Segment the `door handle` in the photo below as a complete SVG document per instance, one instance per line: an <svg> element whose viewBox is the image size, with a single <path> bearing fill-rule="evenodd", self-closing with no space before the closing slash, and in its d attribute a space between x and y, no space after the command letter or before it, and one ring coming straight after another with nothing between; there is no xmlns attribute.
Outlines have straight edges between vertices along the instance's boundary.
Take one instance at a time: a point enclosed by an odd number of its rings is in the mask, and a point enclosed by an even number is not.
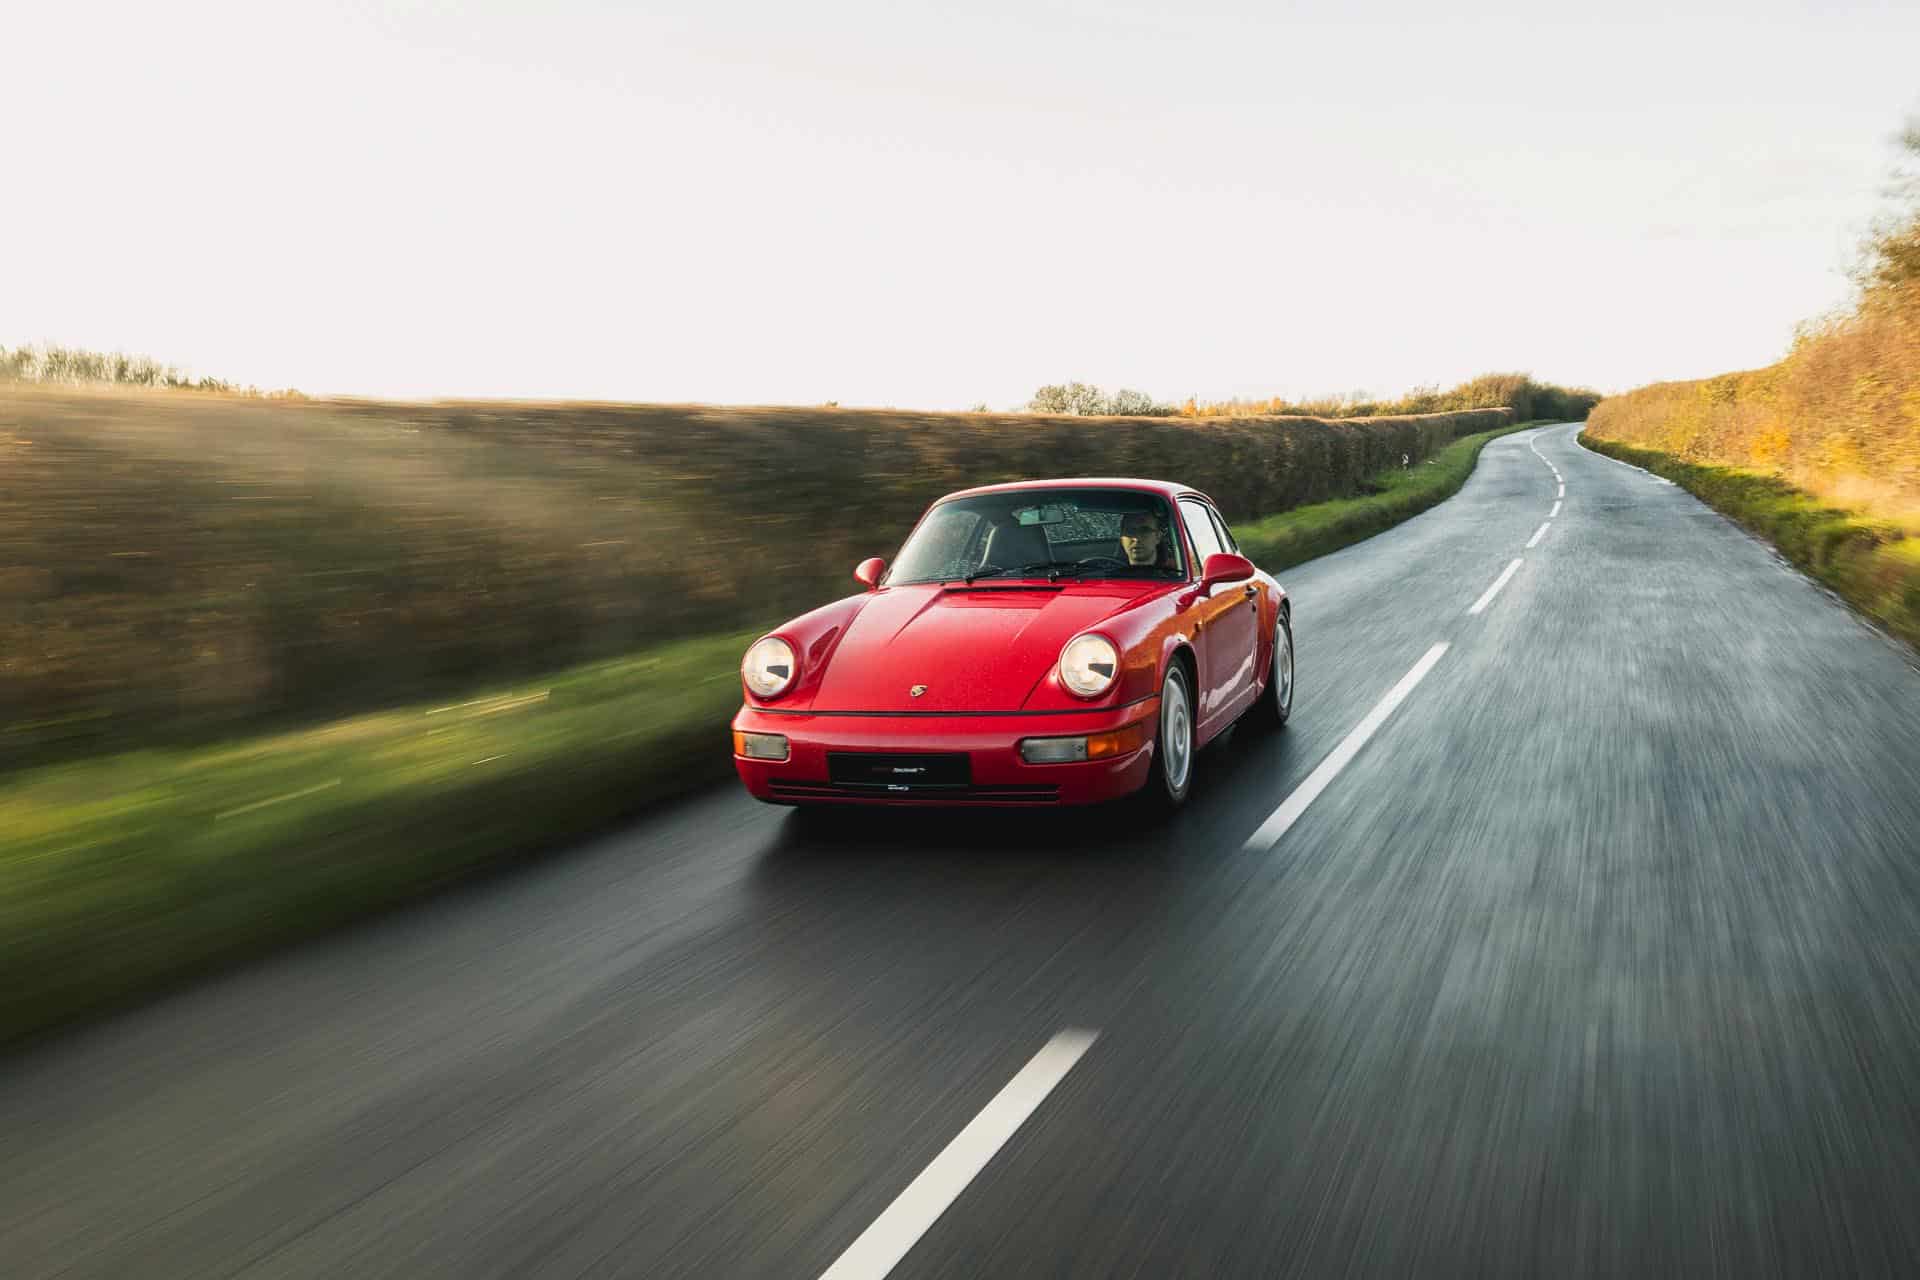
<svg viewBox="0 0 1920 1280"><path fill-rule="evenodd" d="M1257 600L1258 592L1257 587L1253 585L1248 585L1245 589L1244 595L1250 600Z"/></svg>

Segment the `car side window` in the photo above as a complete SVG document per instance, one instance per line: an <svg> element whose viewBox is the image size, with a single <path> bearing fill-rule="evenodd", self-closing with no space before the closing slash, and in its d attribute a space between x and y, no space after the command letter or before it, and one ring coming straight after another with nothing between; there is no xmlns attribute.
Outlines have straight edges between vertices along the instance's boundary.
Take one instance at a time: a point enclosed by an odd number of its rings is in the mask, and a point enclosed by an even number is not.
<svg viewBox="0 0 1920 1280"><path fill-rule="evenodd" d="M1238 553L1239 549L1236 541L1227 527L1223 518L1216 509L1209 507L1208 512L1211 517L1224 550Z"/></svg>
<svg viewBox="0 0 1920 1280"><path fill-rule="evenodd" d="M1196 571L1202 570L1207 557L1223 550L1218 535L1203 503L1190 499L1181 499L1178 504L1195 549Z"/></svg>

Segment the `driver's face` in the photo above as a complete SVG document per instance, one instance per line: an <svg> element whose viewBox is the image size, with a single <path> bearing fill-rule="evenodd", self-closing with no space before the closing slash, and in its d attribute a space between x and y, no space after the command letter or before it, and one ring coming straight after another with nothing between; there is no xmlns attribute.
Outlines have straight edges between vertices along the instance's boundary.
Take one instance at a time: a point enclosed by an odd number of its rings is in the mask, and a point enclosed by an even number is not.
<svg viewBox="0 0 1920 1280"><path fill-rule="evenodd" d="M1149 519L1129 516L1122 521L1120 532L1120 543L1131 565L1152 565L1159 559L1162 534L1156 524Z"/></svg>

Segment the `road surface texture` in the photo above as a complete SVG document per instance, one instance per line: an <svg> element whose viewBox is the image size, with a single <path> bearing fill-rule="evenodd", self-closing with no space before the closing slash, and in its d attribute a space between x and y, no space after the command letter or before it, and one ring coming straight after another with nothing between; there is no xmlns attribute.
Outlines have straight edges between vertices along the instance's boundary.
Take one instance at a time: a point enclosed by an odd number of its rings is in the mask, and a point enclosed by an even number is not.
<svg viewBox="0 0 1920 1280"><path fill-rule="evenodd" d="M196 987L0 1062L0 1272L8 1276L834 1276L1600 1274L1913 1274L1920 1270L1920 679L1906 655L1683 490L1581 449L1566 426L1498 440L1458 497L1385 535L1280 576L1296 600L1299 693L1291 728L1209 749L1188 808L1159 829L1107 814L865 813L819 822L719 788L623 832Z"/></svg>

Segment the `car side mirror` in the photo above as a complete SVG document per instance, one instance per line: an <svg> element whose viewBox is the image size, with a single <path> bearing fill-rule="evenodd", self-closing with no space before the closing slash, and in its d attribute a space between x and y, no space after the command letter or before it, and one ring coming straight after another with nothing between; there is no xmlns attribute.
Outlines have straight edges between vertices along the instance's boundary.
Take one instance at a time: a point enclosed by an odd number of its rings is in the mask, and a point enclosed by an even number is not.
<svg viewBox="0 0 1920 1280"><path fill-rule="evenodd" d="M1253 577L1256 571L1252 562L1242 555L1228 552L1219 552L1207 556L1202 567L1201 590L1203 594L1210 593L1215 586L1241 581Z"/></svg>
<svg viewBox="0 0 1920 1280"><path fill-rule="evenodd" d="M854 571L854 577L870 590L876 588L886 566L884 559L877 557L872 557L861 562Z"/></svg>

